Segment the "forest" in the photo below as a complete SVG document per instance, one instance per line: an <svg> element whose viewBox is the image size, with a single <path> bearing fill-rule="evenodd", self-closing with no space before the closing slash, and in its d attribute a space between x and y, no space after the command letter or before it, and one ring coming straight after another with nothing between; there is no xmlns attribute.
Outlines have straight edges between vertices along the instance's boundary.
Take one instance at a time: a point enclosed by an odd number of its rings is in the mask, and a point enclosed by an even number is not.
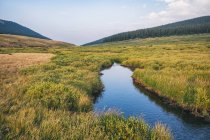
<svg viewBox="0 0 210 140"><path fill-rule="evenodd" d="M104 38L96 41L85 44L86 45L91 45L109 42L121 41L126 40L140 38L161 37L177 35L185 35L196 34L209 33L210 31L210 16L204 16L206 17L201 17L184 21L173 23L156 27L146 29L142 29L134 31L132 31L121 33L107 37Z"/></svg>

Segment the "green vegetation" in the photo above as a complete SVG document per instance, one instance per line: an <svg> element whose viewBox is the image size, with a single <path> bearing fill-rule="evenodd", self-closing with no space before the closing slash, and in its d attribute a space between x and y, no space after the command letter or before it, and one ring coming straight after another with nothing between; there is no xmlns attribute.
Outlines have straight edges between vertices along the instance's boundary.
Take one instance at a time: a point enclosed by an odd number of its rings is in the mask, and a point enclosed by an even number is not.
<svg viewBox="0 0 210 140"><path fill-rule="evenodd" d="M169 102L175 103L182 108L190 110L194 115L209 118L210 110L210 54L209 45L210 43L209 34L200 34L202 35L175 36L171 37L157 38L139 39L120 42L116 42L97 45L85 49L94 52L106 53L115 54L122 64L136 70L134 70L133 77L137 83L140 83L161 96L168 98Z"/></svg>
<svg viewBox="0 0 210 140"><path fill-rule="evenodd" d="M210 34L203 34L201 35L194 35L178 37L177 36L161 38L153 38L133 40L123 42L102 44L97 46L81 47L55 47L57 46L48 47L43 51L55 54L51 61L46 64L28 67L20 70L17 74L7 76L1 80L0 89L1 87L0 100L0 137L6 139L104 139L150 139L154 140L158 139L163 140L172 139L171 133L165 125L158 123L153 127L148 126L143 120L131 117L127 119L115 113L107 113L100 115L95 114L91 112L94 98L101 90L103 86L100 80L100 70L110 66L115 62L117 62L134 69L133 78L137 81L154 90L159 94L172 100L184 108L187 108L197 115L209 117L210 105L210 42L209 38ZM23 52L24 49L13 47L12 49L8 47L2 47L0 50L1 53ZM26 52L43 52L37 47L29 47Z"/></svg>
<svg viewBox="0 0 210 140"><path fill-rule="evenodd" d="M100 92L103 86L100 80L100 70L110 66L115 62L121 62L127 58L119 56L117 52L119 49L113 49L113 52L103 48L102 49L98 48L92 49L90 48L53 46L47 47L43 52L47 52L52 53L55 55L48 64L37 65L24 68L18 71L10 74L1 79L0 108L0 138L5 139L153 139L167 140L172 139L171 134L167 127L159 123L153 127L149 127L142 119L132 118L133 117L127 119L113 112L108 112L102 115L98 115L92 112L92 108L94 96ZM7 46L0 49L2 53L26 52L22 50L27 50L27 52L41 52L43 51L38 47L29 47L26 49L19 47L14 47L12 48ZM0 74L4 75L8 72L2 69Z"/></svg>
<svg viewBox="0 0 210 140"><path fill-rule="evenodd" d="M103 43L120 41L138 38L160 37L163 37L177 35L188 35L193 34L210 33L210 16L203 16L205 17L200 17L192 19L182 21L164 25L151 28L143 29L138 30L134 31L125 32L117 34L107 37L101 39L96 41L85 44L86 45L91 45Z"/></svg>

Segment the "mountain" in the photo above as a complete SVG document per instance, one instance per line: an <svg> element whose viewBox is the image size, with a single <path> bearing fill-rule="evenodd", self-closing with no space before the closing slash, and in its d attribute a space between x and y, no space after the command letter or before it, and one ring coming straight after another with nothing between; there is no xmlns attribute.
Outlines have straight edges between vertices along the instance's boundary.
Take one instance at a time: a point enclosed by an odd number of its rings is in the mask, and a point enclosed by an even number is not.
<svg viewBox="0 0 210 140"><path fill-rule="evenodd" d="M50 39L46 37L28 28L14 22L10 21L2 20L0 18L0 34L4 34L19 35L31 37L43 39Z"/></svg>
<svg viewBox="0 0 210 140"><path fill-rule="evenodd" d="M142 38L159 37L165 36L180 35L197 34L206 33L210 33L210 16L202 16L204 17L200 17L192 19L181 21L164 25L151 28L137 30L135 31L124 32L100 39L86 44L84 44L84 46L88 45L92 45L109 42L121 41L126 40L138 38Z"/></svg>

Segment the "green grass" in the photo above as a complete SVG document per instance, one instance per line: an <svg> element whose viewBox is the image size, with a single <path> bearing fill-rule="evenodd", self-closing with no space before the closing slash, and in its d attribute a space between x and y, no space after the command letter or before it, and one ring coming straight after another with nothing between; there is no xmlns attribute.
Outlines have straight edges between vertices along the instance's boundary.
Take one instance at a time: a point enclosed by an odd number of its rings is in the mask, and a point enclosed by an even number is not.
<svg viewBox="0 0 210 140"><path fill-rule="evenodd" d="M114 61L114 56L111 61L109 57L100 58L100 55L96 56L86 56L85 54L75 55L75 52L62 52L55 56L50 63L39 66L33 66L21 70L18 80L13 80L16 82L8 86L8 90L5 89L4 93L0 94L5 97L0 99L1 111L1 119L3 126L1 126L1 132L5 140L6 139L140 139L138 138L147 139L152 139L155 137L162 139L171 139L171 135L169 130L164 131L167 135L158 132L153 137L153 133L157 131L148 126L142 119L132 118L126 119L122 116L110 113L98 116L91 112L92 108L93 94L98 93L102 88L99 76L100 69L110 66ZM3 88L7 88L6 84ZM165 130L165 126L161 126Z"/></svg>
<svg viewBox="0 0 210 140"><path fill-rule="evenodd" d="M200 35L195 35L176 37L141 39L122 42L102 44L97 46L81 47L47 47L43 52L47 52L56 54L49 63L38 66L34 66L23 69L19 71L18 75L11 75L9 85L7 80L1 80L0 107L0 131L0 136L6 139L102 139L158 139L163 140L172 139L172 135L166 126L158 123L153 127L148 126L142 119L132 118L125 119L123 116L108 113L98 116L91 112L93 104L94 96L102 90L103 86L100 80L100 70L110 66L115 62L117 62L134 69L133 78L143 83L156 91L161 95L176 101L179 105L189 108L193 112L203 116L209 116L210 102L210 92L209 88L210 82L210 45L209 34L204 34ZM26 52L42 52L40 48L32 47L13 47L12 49L7 47L2 47L0 53Z"/></svg>
<svg viewBox="0 0 210 140"><path fill-rule="evenodd" d="M146 86L153 89L160 95L168 98L176 102L184 108L187 108L192 111L193 114L201 116L209 117L210 103L210 54L209 45L210 43L209 34L204 34L200 35L178 36L158 38L141 39L131 40L122 42L110 43L102 44L98 46L91 47L88 49L100 52L112 52L112 54L117 53L116 56L122 60L120 64L130 67L135 70L133 76L133 78L142 83Z"/></svg>

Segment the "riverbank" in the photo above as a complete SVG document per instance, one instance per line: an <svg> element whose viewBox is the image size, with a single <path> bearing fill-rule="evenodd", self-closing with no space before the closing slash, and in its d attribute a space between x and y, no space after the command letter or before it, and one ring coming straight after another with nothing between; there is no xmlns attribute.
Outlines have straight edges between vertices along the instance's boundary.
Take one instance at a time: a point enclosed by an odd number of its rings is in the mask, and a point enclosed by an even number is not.
<svg viewBox="0 0 210 140"><path fill-rule="evenodd" d="M145 90L149 93L153 94L154 96L158 97L159 101L160 99L161 101L164 105L169 105L171 108L178 109L181 111L183 111L188 114L195 118L205 122L210 123L210 115L205 116L203 115L202 114L201 110L197 109L196 111L198 112L194 112L193 108L191 106L191 108L186 106L182 104L179 104L176 100L172 99L169 97L162 95L160 91L156 90L151 86L147 84L145 84L141 78L136 79L134 75L132 75L133 82L137 85L137 87L143 88ZM129 66L124 64L120 64L121 66L126 67L133 71L134 73L136 69L142 70L144 69L143 67L137 68L139 67ZM207 114L210 114L210 110L209 113Z"/></svg>
<svg viewBox="0 0 210 140"><path fill-rule="evenodd" d="M134 78L133 77L133 82L140 87L152 94L159 98L162 102L163 104L168 105L173 108L174 108L184 111L184 112L189 114L198 119L202 119L200 120L210 123L210 116L204 116L199 113L192 112L194 111L190 108L183 106L179 104L174 100L173 100L168 97L161 95L161 93L159 91L155 90L151 87L145 84L139 80L138 80Z"/></svg>
<svg viewBox="0 0 210 140"><path fill-rule="evenodd" d="M100 80L100 70L110 66L114 62L119 62L124 65L135 68L134 74L136 80L142 79L148 85L156 89L160 90L161 96L170 97L178 103L184 103L195 109L203 107L202 113L205 113L209 106L210 93L209 88L210 63L209 58L210 45L209 34L203 34L201 35L195 35L187 36L133 40L122 42L106 44L102 44L90 47L60 46L42 47L0 47L0 53L18 53L29 52L27 53L42 52L49 53L54 55L50 62L37 66L31 66L17 71L17 75L9 75L5 72L1 72L1 76L6 75L10 78L1 81L0 87L3 89L0 95L0 123L0 133L9 139L66 139L70 137L72 139L90 139L96 136L101 139L112 138L114 132L123 129L122 135L127 135L128 131L136 136L133 128L139 128L134 125L127 130L122 126L131 123L120 116L116 118L109 124L110 118L105 121L114 129L105 129L111 131L105 131L104 124L100 125L99 121L94 119L92 112L93 107L94 95L102 89L102 83ZM160 137L166 133L170 135L168 132L164 131L157 136ZM141 124L140 121L134 121L137 126ZM154 126L149 129L153 130Z"/></svg>
<svg viewBox="0 0 210 140"><path fill-rule="evenodd" d="M99 53L88 54L87 52L83 52L81 47L72 47L54 46L47 48L23 47L0 48L0 52L4 53L3 57L7 56L9 57L16 56L12 61L17 62L17 53L19 53L21 58L17 63L8 62L6 58L3 60L0 71L0 86L1 90L0 95L0 139L53 139L102 139L106 140L113 139L152 139L171 140L173 136L165 125L158 123L154 126L150 126L142 119L132 117L127 118L111 112L107 112L100 116L92 112L94 93L99 92L102 88L102 84L100 80L100 70L110 66L116 57L104 56ZM41 54L34 55L33 52L42 51L54 54L49 56L45 54L41 55ZM41 64L42 57L47 57L47 59ZM27 57L22 52L26 51L25 48L27 48ZM9 74L8 70L13 70ZM28 66L24 63L28 62ZM33 65L37 63L41 65Z"/></svg>
<svg viewBox="0 0 210 140"><path fill-rule="evenodd" d="M109 110L111 108L115 109L120 112L121 112L123 116L128 117L132 116L139 117L139 116L143 117L148 124L153 125L157 122L160 122L167 125L170 129L175 139L185 139L190 135L192 140L205 139L209 137L209 132L210 128L209 123L207 123L200 118L195 117L188 112L187 111L183 111L179 108L174 108L163 102L165 101L156 95L153 94L144 88L134 83L133 78L132 80L133 71L128 68L123 66L118 63L114 63L111 68L106 69L101 71L102 74L100 78L104 86L104 89L101 94L94 103L94 111L98 112L103 111Z"/></svg>

